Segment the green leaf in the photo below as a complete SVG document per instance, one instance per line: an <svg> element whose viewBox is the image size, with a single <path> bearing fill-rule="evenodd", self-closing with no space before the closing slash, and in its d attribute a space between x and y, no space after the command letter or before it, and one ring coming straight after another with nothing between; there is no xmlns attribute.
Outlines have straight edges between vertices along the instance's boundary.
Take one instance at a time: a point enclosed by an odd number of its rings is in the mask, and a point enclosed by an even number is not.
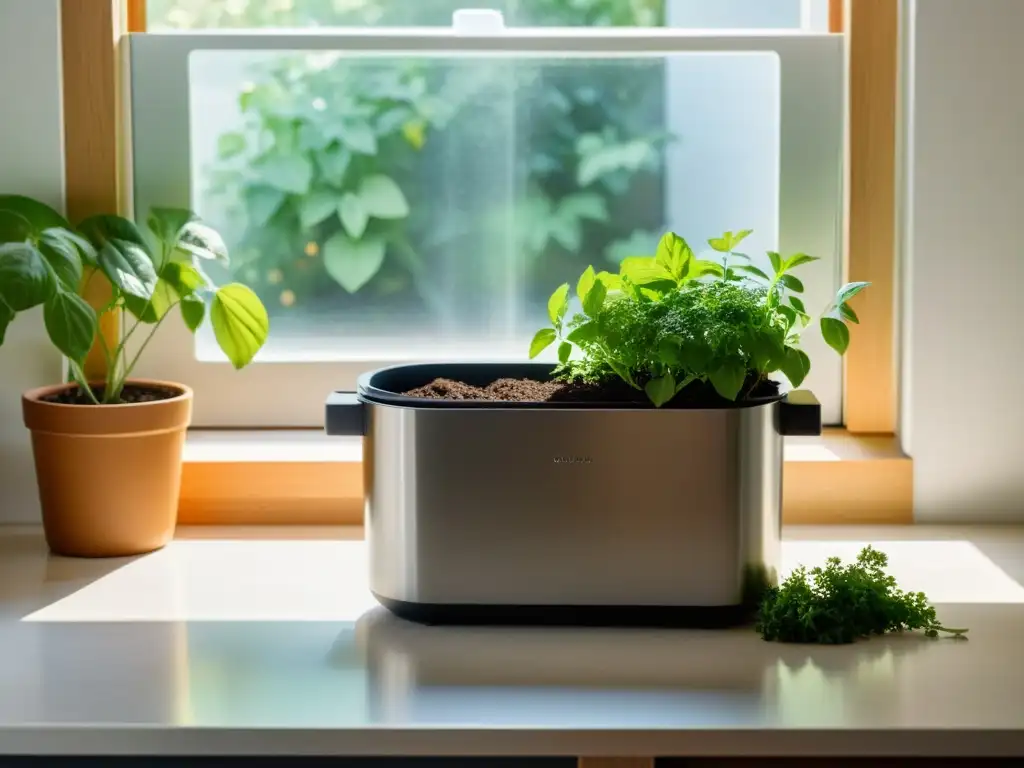
<svg viewBox="0 0 1024 768"><path fill-rule="evenodd" d="M59 234L63 230L51 229L40 235L38 247L40 253L53 270L61 286L70 291L77 292L80 284L83 272L82 264L79 252L73 242Z"/></svg>
<svg viewBox="0 0 1024 768"><path fill-rule="evenodd" d="M548 233L551 238L568 251L573 252L579 250L582 240L582 229L579 219L571 216L565 216L558 213L548 219Z"/></svg>
<svg viewBox="0 0 1024 768"><path fill-rule="evenodd" d="M40 233L44 230L51 228L58 228L71 229L68 221L55 210L47 205L28 197L20 195L0 195L0 210L12 212L28 221L34 233Z"/></svg>
<svg viewBox="0 0 1024 768"><path fill-rule="evenodd" d="M0 242L23 242L28 240L33 233L33 229L29 221L18 213L0 209Z"/></svg>
<svg viewBox="0 0 1024 768"><path fill-rule="evenodd" d="M750 229L741 230L733 234L732 237L730 250L733 250L754 231ZM736 254L741 256L744 254Z"/></svg>
<svg viewBox="0 0 1024 768"><path fill-rule="evenodd" d="M78 231L98 250L104 242L115 239L131 243L139 246L149 255L150 247L145 237L133 221L116 215L98 215L86 219L79 224Z"/></svg>
<svg viewBox="0 0 1024 768"><path fill-rule="evenodd" d="M853 309L846 304L840 304L837 308L838 314L842 320L851 322L859 325L859 319Z"/></svg>
<svg viewBox="0 0 1024 768"><path fill-rule="evenodd" d="M7 329L15 317L15 313L0 297L0 347L3 343Z"/></svg>
<svg viewBox="0 0 1024 768"><path fill-rule="evenodd" d="M746 369L743 364L736 362L730 362L723 365L709 374L709 379L716 391L724 398L730 400L735 400L741 389L746 377Z"/></svg>
<svg viewBox="0 0 1024 768"><path fill-rule="evenodd" d="M240 369L250 363L267 339L269 332L269 320L266 310L255 293L247 287L238 283L232 283L217 290L214 295L210 311L210 319L217 342L234 367Z"/></svg>
<svg viewBox="0 0 1024 768"><path fill-rule="evenodd" d="M753 265L737 265L731 268L731 269L747 273L756 276L770 282L769 276L764 271Z"/></svg>
<svg viewBox="0 0 1024 768"><path fill-rule="evenodd" d="M559 213L564 216L581 219L603 222L608 220L609 214L605 198L595 193L589 192L584 192L565 196L559 205Z"/></svg>
<svg viewBox="0 0 1024 768"><path fill-rule="evenodd" d="M622 287L622 281L619 275L606 271L602 271L596 274L596 279L604 284L608 292L621 291Z"/></svg>
<svg viewBox="0 0 1024 768"><path fill-rule="evenodd" d="M707 345L703 343L689 343L682 346L680 351L681 355L681 364L688 370L694 372L704 371L707 367L708 363L708 358L711 352Z"/></svg>
<svg viewBox="0 0 1024 768"><path fill-rule="evenodd" d="M373 130L368 123L361 121L345 121L334 127L337 136L347 148L356 153L367 155L375 155L378 150L377 138Z"/></svg>
<svg viewBox="0 0 1024 768"><path fill-rule="evenodd" d="M305 195L309 190L313 175L312 163L302 154L279 154L275 153L261 158L253 163L253 170L257 172L261 181L265 184L286 193Z"/></svg>
<svg viewBox="0 0 1024 768"><path fill-rule="evenodd" d="M148 300L155 289L157 278L153 264L148 254L137 244L121 240L112 240L102 244L98 253L99 266L111 283L125 294Z"/></svg>
<svg viewBox="0 0 1024 768"><path fill-rule="evenodd" d="M788 271L793 268L801 265L819 260L818 257L814 257L803 253L798 253L789 257L784 263L784 270Z"/></svg>
<svg viewBox="0 0 1024 768"><path fill-rule="evenodd" d="M350 293L355 293L368 283L380 270L384 261L386 250L386 243L378 238L368 238L357 241L340 232L329 239L324 246L324 265L329 275L343 288Z"/></svg>
<svg viewBox="0 0 1024 768"><path fill-rule="evenodd" d="M184 227L197 218L193 212L187 209L154 207L150 211L146 222L149 229L159 241L165 244L168 249L173 249L177 244L180 235Z"/></svg>
<svg viewBox="0 0 1024 768"><path fill-rule="evenodd" d="M780 275L784 270L784 263L779 253L769 251L767 254L776 276Z"/></svg>
<svg viewBox="0 0 1024 768"><path fill-rule="evenodd" d="M97 317L93 308L83 299L74 292L59 289L45 302L43 311L46 330L54 346L71 360L80 365L90 350L97 330Z"/></svg>
<svg viewBox="0 0 1024 768"><path fill-rule="evenodd" d="M133 222L118 216L110 215L93 216L81 223L80 230L97 250L97 260L100 268L115 287L124 293L146 299L151 296L157 281L156 271L148 243Z"/></svg>
<svg viewBox="0 0 1024 768"><path fill-rule="evenodd" d="M564 365L569 360L572 350L572 344L567 341L561 343L558 349L558 358L560 363Z"/></svg>
<svg viewBox="0 0 1024 768"><path fill-rule="evenodd" d="M336 187L341 187L344 183L345 179L352 157L351 152L343 147L330 147L320 154L318 158L322 180Z"/></svg>
<svg viewBox="0 0 1024 768"><path fill-rule="evenodd" d="M691 268L694 277L701 277L707 275L724 278L725 274L724 269L722 265L712 261L695 259Z"/></svg>
<svg viewBox="0 0 1024 768"><path fill-rule="evenodd" d="M658 360L665 365L676 367L683 366L683 361L681 345L678 338L667 338L660 341L658 347Z"/></svg>
<svg viewBox="0 0 1024 768"><path fill-rule="evenodd" d="M820 319L820 326L822 335L827 344L841 355L844 354L849 345L849 331L846 325L839 319L827 316Z"/></svg>
<svg viewBox="0 0 1024 768"><path fill-rule="evenodd" d="M84 237L73 231L62 228L48 228L42 233L41 238L48 237L64 240L73 246L76 250L81 263L85 266L98 267L97 254L96 250L90 242Z"/></svg>
<svg viewBox="0 0 1024 768"><path fill-rule="evenodd" d="M171 285L165 279L159 279L151 296L147 299L126 294L123 298L126 307L131 314L144 323L151 324L157 323L180 298Z"/></svg>
<svg viewBox="0 0 1024 768"><path fill-rule="evenodd" d="M225 265L229 263L227 247L219 233L211 227L202 223L197 220L193 220L185 225L181 231L176 245L178 249L200 259L207 260L213 260Z"/></svg>
<svg viewBox="0 0 1024 768"><path fill-rule="evenodd" d="M187 296L181 299L180 309L183 319L190 331L195 332L204 320L206 307L204 301L198 297L194 296Z"/></svg>
<svg viewBox="0 0 1024 768"><path fill-rule="evenodd" d="M594 317L598 315L605 301L607 294L607 289L604 283L596 280L582 301L582 308L587 316Z"/></svg>
<svg viewBox="0 0 1024 768"><path fill-rule="evenodd" d="M708 240L708 244L716 251L721 252L728 252L730 249L730 240L728 236L731 236L731 233L726 233L727 236L723 236L722 238L713 238Z"/></svg>
<svg viewBox="0 0 1024 768"><path fill-rule="evenodd" d="M690 271L690 264L693 257L692 250L684 238L674 233L670 232L665 234L659 242L655 255L655 261L661 266L678 282L682 281Z"/></svg>
<svg viewBox="0 0 1024 768"><path fill-rule="evenodd" d="M780 305L776 310L786 318L786 327L787 331L795 325L797 318L797 312L794 308L784 305Z"/></svg>
<svg viewBox="0 0 1024 768"><path fill-rule="evenodd" d="M784 356L781 362L781 370L794 388L799 387L810 371L810 360L807 354L798 348L792 347L786 347Z"/></svg>
<svg viewBox="0 0 1024 768"><path fill-rule="evenodd" d="M532 359L538 355L546 348L556 340L556 333L554 329L550 328L544 328L536 333L531 342L529 352L529 358Z"/></svg>
<svg viewBox="0 0 1024 768"><path fill-rule="evenodd" d="M353 193L347 192L342 197L338 206L339 217L345 229L353 239L361 238L366 229L369 217L360 197Z"/></svg>
<svg viewBox="0 0 1024 768"><path fill-rule="evenodd" d="M575 344L580 345L584 343L593 341L599 336L599 328L597 324L593 322L586 322L572 330L567 336L567 340Z"/></svg>
<svg viewBox="0 0 1024 768"><path fill-rule="evenodd" d="M402 191L396 182L388 176L381 174L377 174L364 178L359 189L359 196L365 210L370 216L381 219L398 219L405 218L409 213L409 207L406 199Z"/></svg>
<svg viewBox="0 0 1024 768"><path fill-rule="evenodd" d="M225 160L230 159L244 152L246 147L246 141L243 134L235 132L229 132L219 136L217 143L217 152L220 159Z"/></svg>
<svg viewBox="0 0 1024 768"><path fill-rule="evenodd" d="M257 185L246 188L244 195L245 205L251 225L257 229L265 226L285 200L286 194L281 190L267 185Z"/></svg>
<svg viewBox="0 0 1024 768"><path fill-rule="evenodd" d="M207 280L200 271L190 264L172 261L163 266L159 278L169 284L180 297L184 298L207 286Z"/></svg>
<svg viewBox="0 0 1024 768"><path fill-rule="evenodd" d="M809 315L806 311L805 306L801 300L795 296L789 296L789 302L799 317L802 325L806 327L809 323L811 319Z"/></svg>
<svg viewBox="0 0 1024 768"><path fill-rule="evenodd" d="M642 286L658 283L671 283L674 288L675 280L672 274L662 265L658 263L656 257L628 257L620 264L620 276L627 278L635 285Z"/></svg>
<svg viewBox="0 0 1024 768"><path fill-rule="evenodd" d="M648 165L654 160L655 154L653 148L649 142L642 139L637 139L621 143L604 144L599 137L594 137L596 141L590 141L586 135L578 140L577 149L582 156L577 169L577 183L581 186L586 186L598 179L621 170L634 171Z"/></svg>
<svg viewBox="0 0 1024 768"><path fill-rule="evenodd" d="M299 202L299 211L300 225L303 230L308 230L319 224L335 212L339 204L336 193L321 190L312 192Z"/></svg>
<svg viewBox="0 0 1024 768"><path fill-rule="evenodd" d="M672 373L665 373L663 376L651 379L646 384L644 389L648 397L656 407L660 407L671 400L676 395L676 383Z"/></svg>
<svg viewBox="0 0 1024 768"><path fill-rule="evenodd" d="M841 287L837 293L836 298L836 304L845 304L853 297L871 284L868 282L851 282Z"/></svg>
<svg viewBox="0 0 1024 768"><path fill-rule="evenodd" d="M792 275L785 274L778 280L781 284L793 291L802 293L804 290L804 285L800 280Z"/></svg>
<svg viewBox="0 0 1024 768"><path fill-rule="evenodd" d="M8 243L0 245L0 297L13 312L21 312L43 303L53 295L56 289L56 279L53 271L37 248L29 243Z"/></svg>
<svg viewBox="0 0 1024 768"><path fill-rule="evenodd" d="M566 313L568 308L568 295L570 287L568 283L562 283L553 293L549 299L547 307L550 320L553 324L558 325Z"/></svg>
<svg viewBox="0 0 1024 768"><path fill-rule="evenodd" d="M588 266L581 276L576 287L577 296L582 302L590 290L596 282L596 278L594 270L592 266Z"/></svg>

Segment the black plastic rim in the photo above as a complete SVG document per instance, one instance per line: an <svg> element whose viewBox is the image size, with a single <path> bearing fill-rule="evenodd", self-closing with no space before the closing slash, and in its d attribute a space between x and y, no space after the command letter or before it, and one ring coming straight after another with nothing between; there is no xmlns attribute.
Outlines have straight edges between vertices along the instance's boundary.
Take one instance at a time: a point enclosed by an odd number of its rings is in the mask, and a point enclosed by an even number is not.
<svg viewBox="0 0 1024 768"><path fill-rule="evenodd" d="M436 363L397 365L368 372L358 378L357 392L361 400L372 403L413 408L446 409L548 409L655 410L653 404L646 402L536 402L465 400L446 400L409 396L400 393L422 386L438 378L448 378L483 387L499 378L518 378L548 381L552 378L553 364L511 362L507 363ZM771 404L783 400L785 392L772 397L705 405L699 408L665 407L663 411L707 410L722 410L757 407Z"/></svg>

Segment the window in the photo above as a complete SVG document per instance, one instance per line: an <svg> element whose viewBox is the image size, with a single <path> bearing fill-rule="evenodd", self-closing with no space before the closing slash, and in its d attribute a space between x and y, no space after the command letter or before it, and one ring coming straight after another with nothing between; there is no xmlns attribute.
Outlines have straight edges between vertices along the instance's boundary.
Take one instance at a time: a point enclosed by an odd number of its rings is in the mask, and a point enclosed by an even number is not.
<svg viewBox="0 0 1024 768"><path fill-rule="evenodd" d="M277 31L132 36L131 44L132 162L136 210L156 204L190 205L225 233L237 276L258 290L272 314L272 336L254 366L239 376L223 361L209 338L163 327L164 357L150 356L143 374L186 381L201 390L194 422L200 426L315 426L321 423L323 398L329 390L353 386L357 374L386 363L437 358L522 359L553 285L575 278L589 262L603 267L625 255L649 252L660 230L674 228L696 244L725 229L755 228L750 253L803 250L824 257L805 273L809 306L825 305L839 281L842 135L842 49L835 36L781 32L692 33L681 30L469 31L450 29ZM513 0L495 5L523 25L722 26L745 18L752 25L808 28L815 3L618 0ZM150 0L150 26L352 25L439 24L460 3L353 0L349 2L198 2ZM815 363L808 385L824 400L827 421L840 421L840 364L811 330L804 342Z"/></svg>

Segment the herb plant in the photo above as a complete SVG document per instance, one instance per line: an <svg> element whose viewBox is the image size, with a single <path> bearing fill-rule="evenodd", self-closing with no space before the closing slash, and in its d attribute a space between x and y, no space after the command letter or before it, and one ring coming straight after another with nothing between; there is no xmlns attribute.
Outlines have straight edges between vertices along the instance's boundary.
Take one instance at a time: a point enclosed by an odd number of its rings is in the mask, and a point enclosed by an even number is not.
<svg viewBox="0 0 1024 768"><path fill-rule="evenodd" d="M845 644L874 635L920 629L933 638L940 632L950 633L955 637L964 637L969 630L940 627L935 610L922 592L904 592L897 587L894 577L884 572L889 560L884 553L869 546L860 551L855 563L843 566L837 557L828 558L825 567L797 568L780 587L768 589L762 600L756 629L765 640L798 643Z"/></svg>
<svg viewBox="0 0 1024 768"><path fill-rule="evenodd" d="M227 263L228 254L220 236L186 209L153 208L147 220L149 238L130 220L114 215L99 215L86 219L74 228L53 209L27 197L0 194L0 344L15 315L42 305L45 326L51 342L68 360L71 378L94 404L120 403L123 389L158 327L175 309L188 329L194 333L208 315L216 340L236 369L248 364L266 340L269 330L268 314L255 294L239 282L217 287L204 270L204 263ZM129 322L119 342L112 347L98 331L98 315L121 308ZM109 302L98 312L83 299L78 290L101 275L109 280L113 290ZM96 343L105 358L106 373L104 382L86 381L83 361ZM129 349L128 342L137 335L137 349Z"/></svg>
<svg viewBox="0 0 1024 768"><path fill-rule="evenodd" d="M801 252L784 258L777 253L767 253L774 273L768 275L735 249L752 231L744 230L709 240L710 247L720 254L720 261L698 259L682 236L669 232L660 239L655 256L623 258L617 274L587 268L575 287L582 311L568 318L570 286L564 283L549 297L548 312L552 325L537 332L528 350L531 358L558 341L557 379L595 383L618 377L635 389L644 391L655 406L661 407L694 382L710 383L719 396L731 401L753 395L771 374L781 371L795 388L801 384L810 370L810 359L800 347L800 336L812 320L799 296L805 288L792 271L817 259ZM843 285L819 321L824 340L841 355L850 343L847 322L859 322L848 301L869 284L858 282ZM574 348L583 354L573 359Z"/></svg>

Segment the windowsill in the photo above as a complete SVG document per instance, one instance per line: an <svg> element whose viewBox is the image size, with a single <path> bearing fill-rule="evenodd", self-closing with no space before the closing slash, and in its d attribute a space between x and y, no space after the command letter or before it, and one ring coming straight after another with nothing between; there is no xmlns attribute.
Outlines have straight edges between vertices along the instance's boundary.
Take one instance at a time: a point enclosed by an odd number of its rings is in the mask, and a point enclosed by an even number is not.
<svg viewBox="0 0 1024 768"><path fill-rule="evenodd" d="M323 430L311 429L277 430L194 430L189 431L184 452L184 462L193 462L362 462L361 437L329 437Z"/></svg>
<svg viewBox="0 0 1024 768"><path fill-rule="evenodd" d="M184 453L184 462L215 463L250 462L257 463L326 462L362 462L362 439L358 437L332 437L318 429L270 430L212 430L194 429L189 431ZM784 453L785 462L830 462L902 457L897 441L891 436L855 436L840 428L826 428L821 437L786 437Z"/></svg>
<svg viewBox="0 0 1024 768"><path fill-rule="evenodd" d="M184 524L251 525L361 525L363 516L362 439L327 436L322 430L190 430L185 448L179 521ZM789 524L906 524L912 522L912 460L902 454L895 436L855 436L840 428L830 428L816 438L786 438L782 522Z"/></svg>

